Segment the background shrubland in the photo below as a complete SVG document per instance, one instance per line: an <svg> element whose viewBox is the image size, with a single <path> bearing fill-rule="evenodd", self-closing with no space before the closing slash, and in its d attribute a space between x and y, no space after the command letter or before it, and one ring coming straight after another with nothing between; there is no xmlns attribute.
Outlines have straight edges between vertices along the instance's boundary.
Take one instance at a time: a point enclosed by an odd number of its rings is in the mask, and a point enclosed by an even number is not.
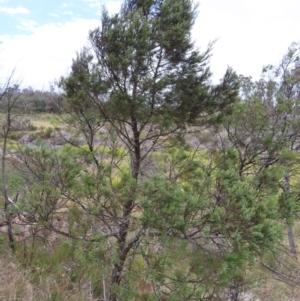
<svg viewBox="0 0 300 301"><path fill-rule="evenodd" d="M111 16L103 9L101 26L91 31L89 37L90 47L82 49L72 63L70 74L59 81L60 92L44 92L27 89L22 90L9 79L0 93L2 158L1 163L0 280L0 300L281 300L298 300L300 279L298 258L299 240L299 117L299 44L293 43L277 66L265 66L259 81L234 73L229 67L219 84L212 84L209 62L211 47L202 53L193 46L190 34L197 10L189 0L140 1L127 0L118 14Z"/></svg>

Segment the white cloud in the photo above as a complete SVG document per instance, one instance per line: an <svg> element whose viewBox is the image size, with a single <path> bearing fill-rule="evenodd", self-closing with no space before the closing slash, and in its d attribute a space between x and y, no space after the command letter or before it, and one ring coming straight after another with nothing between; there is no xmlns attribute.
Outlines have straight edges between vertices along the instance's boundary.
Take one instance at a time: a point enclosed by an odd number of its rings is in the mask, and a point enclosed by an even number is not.
<svg viewBox="0 0 300 301"><path fill-rule="evenodd" d="M60 17L60 15L55 13L49 13L50 16L58 18Z"/></svg>
<svg viewBox="0 0 300 301"><path fill-rule="evenodd" d="M28 14L30 12L27 8L20 6L16 6L18 7L0 7L0 12L5 13L12 15L21 14Z"/></svg>
<svg viewBox="0 0 300 301"><path fill-rule="evenodd" d="M100 25L98 20L92 20L78 19L74 21L61 24L50 24L34 28L32 33L27 35L21 35L13 37L4 36L0 36L0 41L4 41L1 46L2 50L0 53L0 66L3 67L0 71L0 79L4 80L15 66L16 68L16 78L22 78L22 87L31 86L40 89L48 89L50 82L67 73L74 57L76 51L78 51L86 44L89 30L95 28Z"/></svg>
<svg viewBox="0 0 300 301"><path fill-rule="evenodd" d="M16 27L20 29L22 30L31 31L32 31L36 28L37 22L36 22L33 20L21 20L20 23L21 24Z"/></svg>
<svg viewBox="0 0 300 301"><path fill-rule="evenodd" d="M93 7L98 7L98 8L102 6L101 2L97 0L83 0L84 2L91 3L89 4Z"/></svg>
<svg viewBox="0 0 300 301"><path fill-rule="evenodd" d="M64 3L60 6L63 8L69 7L71 5L68 3Z"/></svg>
<svg viewBox="0 0 300 301"><path fill-rule="evenodd" d="M123 2L124 1L117 0L113 0L115 1L108 1L105 5L105 6L110 13L115 14L113 13L118 13L120 10L121 6Z"/></svg>
<svg viewBox="0 0 300 301"><path fill-rule="evenodd" d="M0 45L0 77L0 81L8 77L13 68L16 67L16 79L22 79L22 87L31 86L38 89L48 89L49 83L54 81L67 73L76 54L87 43L89 31L101 25L98 19L89 19L78 18L68 22L57 24L50 24L39 26L33 21L27 21L23 20L21 23L23 29L30 30L30 34L23 34L11 37L6 35L0 36L0 41L4 42ZM119 11L122 0L115 0L107 3L106 8L113 13ZM67 7L67 3L65 3L64 7Z"/></svg>
<svg viewBox="0 0 300 301"><path fill-rule="evenodd" d="M71 11L66 11L61 14L65 15L69 15L72 16L75 14Z"/></svg>
<svg viewBox="0 0 300 301"><path fill-rule="evenodd" d="M89 3L89 4L93 9L94 7L99 15L102 11L103 6L105 6L110 13L115 13L119 12L121 5L124 2L121 0L116 0L106 1L105 5L103 5L103 1L95 0L82 0L85 2Z"/></svg>
<svg viewBox="0 0 300 301"><path fill-rule="evenodd" d="M300 2L297 0L273 0L271 7L269 1L253 0L200 0L199 12L193 32L193 36L197 46L204 50L207 44L211 41L218 39L214 46L212 60L212 70L216 78L220 78L225 72L227 65L231 66L239 73L245 75L250 75L255 79L259 78L263 65L269 64L277 64L291 43L300 39L299 33L300 21L297 14L300 8Z"/></svg>
<svg viewBox="0 0 300 301"><path fill-rule="evenodd" d="M254 0L201 0L198 17L193 32L193 38L200 49L205 50L208 43L213 40L219 38L214 47L212 54L212 68L216 81L223 75L228 65L233 67L237 72L246 75L251 75L257 80L259 76L262 66L270 63L277 64L291 43L300 39L299 33L300 21L297 14L300 9L300 0L273 0L271 10L268 1ZM48 88L50 82L68 72L76 51L78 51L86 44L89 30L101 25L99 20L88 20L79 18L62 24L51 24L40 26L31 21L23 22L24 29L30 30L30 34L23 34L11 37L1 35L0 56L0 80L5 78L15 66L19 77L23 78L23 86L31 85L36 88ZM109 12L113 13L118 12L123 0L106 1L106 6ZM99 1L91 0L84 0L91 5L99 5Z"/></svg>

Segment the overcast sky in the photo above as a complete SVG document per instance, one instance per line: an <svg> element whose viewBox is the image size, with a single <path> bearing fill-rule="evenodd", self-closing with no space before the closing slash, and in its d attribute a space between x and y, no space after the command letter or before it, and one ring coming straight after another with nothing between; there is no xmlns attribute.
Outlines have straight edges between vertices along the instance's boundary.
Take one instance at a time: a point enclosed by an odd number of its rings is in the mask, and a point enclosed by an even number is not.
<svg viewBox="0 0 300 301"><path fill-rule="evenodd" d="M15 67L16 69L15 78L22 81L22 87L31 86L36 89L49 89L50 84L61 76L67 74L75 54L86 44L89 30L95 28L100 25L100 16L101 8L104 4L110 12L118 12L122 1L118 0L67 0L63 1L53 0L0 0L0 55L0 81L4 81ZM200 0L198 17L193 32L193 37L198 47L204 51L210 41L216 40L211 61L211 67L215 80L220 79L229 65L239 73L258 79L263 65L270 64L277 64L291 43L300 40L300 0Z"/></svg>

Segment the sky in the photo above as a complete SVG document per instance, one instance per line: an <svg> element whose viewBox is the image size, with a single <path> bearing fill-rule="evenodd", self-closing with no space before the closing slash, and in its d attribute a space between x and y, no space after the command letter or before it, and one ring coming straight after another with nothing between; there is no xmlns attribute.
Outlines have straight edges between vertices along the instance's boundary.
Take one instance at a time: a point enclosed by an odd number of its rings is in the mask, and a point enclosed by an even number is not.
<svg viewBox="0 0 300 301"><path fill-rule="evenodd" d="M46 90L61 77L68 74L72 61L78 51L87 44L89 30L93 30L100 25L101 11L104 4L110 13L117 13L123 1L119 0L9 0L0 0L0 83L4 82L14 69L14 80L21 83L22 88L31 87L35 89ZM199 50L204 52L210 42L215 41L211 59L211 70L213 74L213 80L217 82L222 76L229 65L238 73L247 76L252 76L255 80L259 79L262 67L268 64L278 64L292 42L300 42L300 19L298 15L300 10L300 0L194 0L198 5L198 16L193 29L192 36L196 46Z"/></svg>

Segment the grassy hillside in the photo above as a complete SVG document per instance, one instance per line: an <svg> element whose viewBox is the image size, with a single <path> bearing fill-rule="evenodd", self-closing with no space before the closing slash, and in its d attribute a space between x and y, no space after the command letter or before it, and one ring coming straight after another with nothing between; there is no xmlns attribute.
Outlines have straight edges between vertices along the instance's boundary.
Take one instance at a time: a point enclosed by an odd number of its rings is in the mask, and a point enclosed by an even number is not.
<svg viewBox="0 0 300 301"><path fill-rule="evenodd" d="M107 136L109 128L98 133L93 153L77 134L65 124L61 116L47 115L26 116L32 125L29 132L27 128L18 132L23 136L31 135L30 148L26 150L27 144L12 136L9 142L9 155L6 159L9 194L12 198L19 191L19 198L16 204L19 209L13 219L13 230L16 243L16 253L12 255L8 246L4 214L2 215L1 254L0 277L3 284L0 293L1 300L104 300L108 264L113 253L114 237L103 243L95 245L95 241L102 242L103 238L101 232L93 231L104 226L95 218L102 208L94 207L94 198L101 202L101 194L109 193L104 190L97 192L98 187L91 176L97 176L92 163L95 157L103 165L102 176L107 177L99 183L111 189L117 199L126 193L127 177L130 165L130 156L120 141ZM181 146L175 141L167 137L151 151L151 155L142 168L142 178L145 182L158 172L161 177L177 183L178 189L172 192L178 195L191 192L195 187L190 177L192 173L201 177L209 169L216 175L217 161L220 155L214 147L207 131L189 134L189 144ZM286 237L276 248L260 256L243 268L243 274L236 284L239 291L239 300L298 300L300 295L299 283L297 271L299 267L297 255L290 253ZM126 266L131 275L130 286L136 288L130 300L151 300L155 284L152 277L160 277L159 273L149 277L149 263L161 265L164 260L161 272L171 278L178 273L199 273L191 270L189 253L193 250L193 244L170 240L162 245L159 238L145 237L143 244L134 251ZM32 160L37 160L38 151L44 142L51 151L42 161L33 162L37 172L46 177L48 184L58 178L52 171L43 168L58 168L60 163L67 168L71 166L70 173L74 172L90 185L84 186L89 191L76 191L80 203L72 202L72 196L59 194L55 200L56 191L49 191L49 197L45 196L43 205L32 201L32 197L44 197L28 176L24 178L25 166ZM157 226L176 215L178 208L166 208L161 211L162 221L154 220ZM132 218L132 223L139 223L140 218L153 218L153 216L143 217L144 209L137 207ZM55 143L62 132L71 134L69 141L60 142L59 147ZM297 246L300 242L300 227L297 221L294 226L294 233ZM49 220L44 218L45 203L52 208ZM118 203L111 202L111 211L117 213L120 209ZM221 285L219 294L226 298L226 286ZM205 245L213 251L216 246L207 241ZM166 202L168 197L165 186L163 198ZM215 264L207 264L207 272ZM211 286L210 281L208 276L206 286ZM80 205L90 209L82 211ZM200 244L204 243L203 237L199 239ZM74 234L82 238L73 239ZM132 238L136 234L133 227ZM215 240L223 240L216 235ZM64 160L57 161L60 155ZM222 268L216 263L216 269ZM69 162L69 157L76 161ZM58 177L68 175L61 173ZM204 255L200 251L199 258ZM184 288L177 288L179 292ZM205 269L205 264L200 269Z"/></svg>

